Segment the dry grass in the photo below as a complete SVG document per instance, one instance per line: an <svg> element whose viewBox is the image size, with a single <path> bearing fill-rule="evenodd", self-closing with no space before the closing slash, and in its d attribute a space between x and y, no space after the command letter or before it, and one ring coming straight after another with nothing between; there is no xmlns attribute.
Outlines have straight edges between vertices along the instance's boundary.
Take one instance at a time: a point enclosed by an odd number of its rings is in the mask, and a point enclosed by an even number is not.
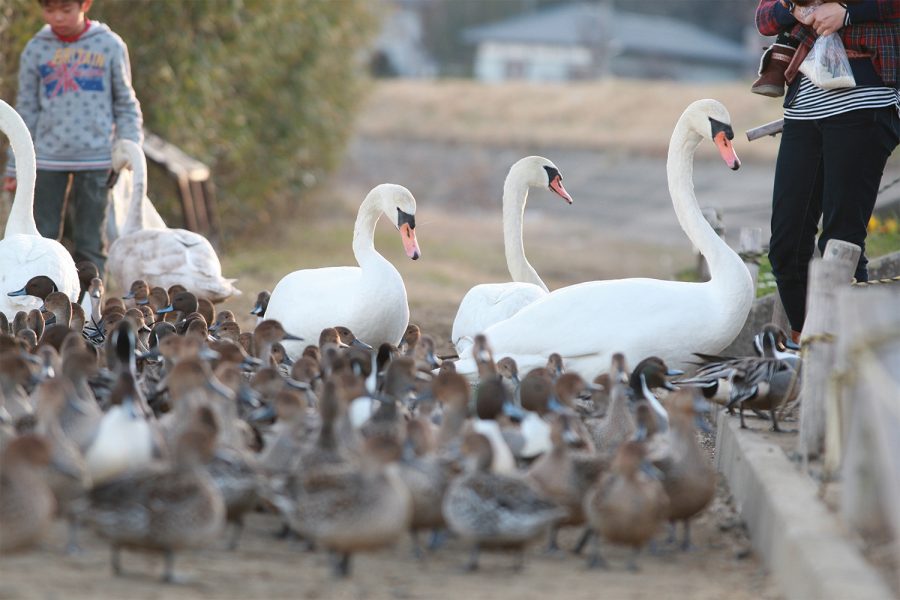
<svg viewBox="0 0 900 600"><path fill-rule="evenodd" d="M357 133L368 136L474 142L489 145L532 144L542 146L578 147L636 152L664 157L674 121L689 103L700 98L720 99L730 111L737 136L743 137L744 130L781 118L781 101L751 94L748 82L704 84L609 79L604 81L551 84L511 83L488 85L468 80L446 80L427 82L398 80L377 83L359 119ZM742 144L742 153L750 157L771 158L777 149L775 144L756 143L752 145Z"/></svg>

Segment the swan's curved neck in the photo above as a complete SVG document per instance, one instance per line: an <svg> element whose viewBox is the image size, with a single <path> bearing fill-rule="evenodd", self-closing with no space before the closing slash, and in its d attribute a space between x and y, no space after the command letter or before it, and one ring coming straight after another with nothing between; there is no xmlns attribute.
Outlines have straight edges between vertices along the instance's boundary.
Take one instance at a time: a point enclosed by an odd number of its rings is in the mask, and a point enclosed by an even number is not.
<svg viewBox="0 0 900 600"><path fill-rule="evenodd" d="M513 171L505 180L502 202L502 213L504 237L504 247L508 269L513 281L534 284L549 292L549 290L525 256L523 237L523 229L524 211L528 194L528 184Z"/></svg>
<svg viewBox="0 0 900 600"><path fill-rule="evenodd" d="M0 128L8 136L16 161L16 173L17 185L12 206L8 218L5 231L5 237L18 234L33 235L39 235L33 215L33 208L36 173L36 161L34 148L30 133L24 122L15 110L7 104L0 102Z"/></svg>
<svg viewBox="0 0 900 600"><path fill-rule="evenodd" d="M687 125L685 116L682 116L674 129L669 147L667 165L668 185L674 208L680 225L687 236L708 262L712 281L730 286L729 280L738 279L742 284L747 277L746 268L739 256L717 235L700 210L694 191L692 170L694 153L702 138Z"/></svg>
<svg viewBox="0 0 900 600"><path fill-rule="evenodd" d="M354 228L352 247L354 255L358 263L362 267L374 260L386 261L374 248L374 233L377 222L382 212L380 204L380 192L373 188L367 195L359 209Z"/></svg>
<svg viewBox="0 0 900 600"><path fill-rule="evenodd" d="M129 209L126 220L123 227L122 235L129 234L143 229L143 199L146 193L147 170L146 163L146 158L142 151L128 153L133 172L132 177L132 194Z"/></svg>

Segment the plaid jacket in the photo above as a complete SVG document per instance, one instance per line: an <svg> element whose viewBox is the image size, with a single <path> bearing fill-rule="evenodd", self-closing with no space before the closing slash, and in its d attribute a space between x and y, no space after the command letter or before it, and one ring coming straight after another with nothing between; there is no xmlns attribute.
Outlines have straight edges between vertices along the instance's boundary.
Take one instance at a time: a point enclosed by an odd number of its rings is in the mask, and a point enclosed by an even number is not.
<svg viewBox="0 0 900 600"><path fill-rule="evenodd" d="M887 86L900 87L900 0L862 0L861 2L848 5L848 25L840 30L841 39L846 49L870 56L875 70ZM760 0L756 12L756 24L759 32L766 36L772 36L784 31L788 31L801 42L802 56L811 47L817 36L813 30L799 23L779 0Z"/></svg>

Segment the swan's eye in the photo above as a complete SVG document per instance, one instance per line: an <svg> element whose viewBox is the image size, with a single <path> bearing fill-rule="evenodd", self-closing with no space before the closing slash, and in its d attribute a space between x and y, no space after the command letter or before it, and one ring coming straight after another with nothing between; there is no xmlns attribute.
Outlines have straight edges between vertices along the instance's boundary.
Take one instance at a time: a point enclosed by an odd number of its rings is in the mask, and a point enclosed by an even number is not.
<svg viewBox="0 0 900 600"><path fill-rule="evenodd" d="M712 137L715 138L718 133L724 132L725 136L728 140L732 140L734 138L734 134L731 125L724 123L713 118L709 117L711 128Z"/></svg>
<svg viewBox="0 0 900 600"><path fill-rule="evenodd" d="M415 229L415 216L405 212L398 207L397 210L398 214L397 225L398 229L402 227L403 224L408 224L411 229Z"/></svg>

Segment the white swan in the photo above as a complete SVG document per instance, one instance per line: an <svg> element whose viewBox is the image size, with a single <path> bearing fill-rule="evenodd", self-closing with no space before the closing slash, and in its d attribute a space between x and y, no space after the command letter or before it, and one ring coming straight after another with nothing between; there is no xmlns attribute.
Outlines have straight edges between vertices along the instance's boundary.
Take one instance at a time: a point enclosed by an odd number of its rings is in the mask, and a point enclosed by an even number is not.
<svg viewBox="0 0 900 600"><path fill-rule="evenodd" d="M475 335L482 332L490 326L510 317L529 304L548 293L548 289L525 256L523 240L523 218L529 187L547 187L571 204L573 200L562 185L562 178L557 167L548 159L538 156L528 156L512 164L504 184L502 202L502 210L505 256L512 282L477 285L470 289L462 299L452 326L451 340L459 353L471 346Z"/></svg>
<svg viewBox="0 0 900 600"><path fill-rule="evenodd" d="M40 307L43 300L30 296L9 297L7 293L19 290L34 276L44 275L53 280L59 291L63 292L73 301L77 301L80 290L78 275L73 259L66 249L57 241L42 237L37 230L33 214L34 194L36 175L36 158L30 133L17 111L4 101L0 100L0 128L8 137L16 159L17 188L6 226L4 239L0 240L0 309L11 321L19 310L27 311Z"/></svg>
<svg viewBox="0 0 900 600"><path fill-rule="evenodd" d="M323 328L342 325L351 329L358 339L376 348L383 343L399 344L409 320L409 310L405 285L398 270L374 248L374 232L377 221L383 213L399 229L406 255L416 261L420 255L415 233L416 202L410 191L401 185L381 184L371 190L361 204L355 223L352 248L359 267L333 267L293 271L280 280L272 292L266 312L266 318L279 320L286 331L303 338L306 342L282 342L291 358L299 355L305 344L316 343Z"/></svg>
<svg viewBox="0 0 900 600"><path fill-rule="evenodd" d="M132 199L132 193L134 182L133 170L123 169L117 173L116 180L111 192L106 212L107 225L106 230L108 243L112 244L120 235L124 229ZM142 203L143 229L165 229L167 226L146 193L146 186ZM120 144L122 140L117 140L116 145Z"/></svg>
<svg viewBox="0 0 900 600"><path fill-rule="evenodd" d="M233 285L236 280L223 278L219 258L208 240L200 234L182 229L148 229L144 227L142 204L144 200L146 187L146 158L138 143L122 139L113 149L113 168L117 171L129 166L133 171L133 187L131 195L131 204L125 224L120 236L110 246L107 267L110 274L120 286L126 289L135 279L142 279L152 286L167 288L175 284L180 284L196 295L217 302L242 293Z"/></svg>
<svg viewBox="0 0 900 600"><path fill-rule="evenodd" d="M559 352L568 368L588 380L607 369L613 352L621 352L634 362L650 355L658 355L671 366L686 365L693 357L693 352L718 353L735 338L743 326L753 301L754 291L749 272L738 255L716 234L701 214L693 190L692 176L693 154L702 139L712 139L729 168L738 169L740 163L730 142L733 137L729 114L722 104L714 100L701 100L691 104L680 117L670 140L667 168L669 188L676 214L682 229L710 264L711 280L702 284L641 278L586 282L556 290L525 308L512 317L489 328L484 332L496 355L512 357L523 372L544 365L550 352ZM462 354L456 365L458 372L472 378L478 373L471 351Z"/></svg>

